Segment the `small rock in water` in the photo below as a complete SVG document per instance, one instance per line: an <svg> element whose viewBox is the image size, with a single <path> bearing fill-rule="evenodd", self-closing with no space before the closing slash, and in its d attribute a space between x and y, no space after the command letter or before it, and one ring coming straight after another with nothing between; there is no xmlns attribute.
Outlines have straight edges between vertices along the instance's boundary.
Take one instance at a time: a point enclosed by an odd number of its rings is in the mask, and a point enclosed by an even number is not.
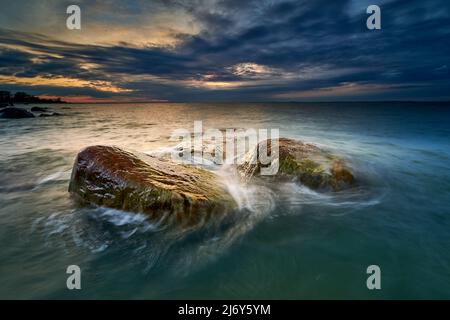
<svg viewBox="0 0 450 320"><path fill-rule="evenodd" d="M6 107L8 108L5 108L0 111L1 113L0 117L2 118L9 119L13 119L30 118L34 118L35 116L30 112L24 109L20 108L10 107Z"/></svg>
<svg viewBox="0 0 450 320"><path fill-rule="evenodd" d="M40 107L34 106L36 107L32 107L31 110L33 112L46 112L50 109L44 107Z"/></svg>
<svg viewBox="0 0 450 320"><path fill-rule="evenodd" d="M81 151L76 158L72 173L69 191L83 202L118 209L149 214L151 217L158 218L165 214L178 222L183 221L195 222L203 221L211 215L222 214L235 207L236 203L215 174L209 171L196 167L175 163L169 160L123 150L116 147L104 146L92 146Z"/></svg>
<svg viewBox="0 0 450 320"><path fill-rule="evenodd" d="M271 140L260 142L257 148L249 153L245 158L245 162L237 167L238 171L243 178L247 181L257 176L267 179L276 179L281 180L286 179L290 180L295 179L304 185L312 189L318 190L329 189L338 191L350 186L354 183L354 177L352 173L342 160L312 144L305 143L287 138L279 138L279 160L278 172L274 175L259 175L262 167L264 167L259 160L259 151L263 154L271 155Z"/></svg>

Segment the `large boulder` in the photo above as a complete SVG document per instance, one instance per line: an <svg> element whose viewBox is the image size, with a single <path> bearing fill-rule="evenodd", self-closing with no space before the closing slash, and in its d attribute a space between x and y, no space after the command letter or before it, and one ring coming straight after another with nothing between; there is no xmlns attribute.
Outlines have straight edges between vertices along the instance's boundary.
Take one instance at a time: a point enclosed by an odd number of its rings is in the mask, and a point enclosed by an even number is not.
<svg viewBox="0 0 450 320"><path fill-rule="evenodd" d="M1 118L10 119L32 118L34 118L34 115L30 112L25 109L12 107L8 107L0 110L0 116Z"/></svg>
<svg viewBox="0 0 450 320"><path fill-rule="evenodd" d="M72 173L69 191L83 202L113 208L149 214L152 218L158 218L165 214L177 221L202 221L213 214L221 214L235 207L236 203L214 173L200 168L176 163L169 160L127 151L116 147L106 146L91 146L81 151L76 158Z"/></svg>
<svg viewBox="0 0 450 320"><path fill-rule="evenodd" d="M341 190L354 184L355 179L353 174L345 164L343 160L321 149L315 145L285 138L279 138L278 170L275 175L260 175L263 166L259 160L259 153L266 154L273 157L271 140L260 142L255 150L246 155L244 162L237 167L239 174L247 181L259 177L263 179L290 180L295 180L312 189L319 190L332 190L336 191Z"/></svg>

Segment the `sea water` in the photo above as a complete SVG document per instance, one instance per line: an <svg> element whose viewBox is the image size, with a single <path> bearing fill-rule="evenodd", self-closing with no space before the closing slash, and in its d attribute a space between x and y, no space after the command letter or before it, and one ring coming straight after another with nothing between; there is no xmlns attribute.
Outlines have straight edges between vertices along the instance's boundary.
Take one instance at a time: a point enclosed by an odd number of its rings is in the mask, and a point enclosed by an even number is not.
<svg viewBox="0 0 450 320"><path fill-rule="evenodd" d="M218 103L80 104L47 106L65 116L15 120L0 119L0 298L124 299L231 298L276 299L345 298L450 298L450 104L423 102L382 102L376 103ZM89 145L114 145L149 153L176 145L170 138L174 130L182 128L193 130L194 121L202 120L204 128L280 129L280 136L314 143L342 157L350 165L358 179L358 187L335 193L319 193L293 182L270 185L241 185L223 169L216 170L240 206L238 212L228 218L186 229L165 223L164 218L153 222L144 215L97 207L80 207L67 192L72 166L77 152ZM70 264L81 267L81 290L68 290L66 269ZM378 265L381 270L381 290L367 290L368 265Z"/></svg>

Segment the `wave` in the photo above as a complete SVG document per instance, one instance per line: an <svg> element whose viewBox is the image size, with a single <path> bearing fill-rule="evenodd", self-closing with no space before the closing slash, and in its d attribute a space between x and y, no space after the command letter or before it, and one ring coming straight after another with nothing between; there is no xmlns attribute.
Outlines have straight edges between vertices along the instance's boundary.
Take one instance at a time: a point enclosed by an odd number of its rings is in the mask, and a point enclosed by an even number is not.
<svg viewBox="0 0 450 320"><path fill-rule="evenodd" d="M20 182L20 180L24 180L26 177L22 177L17 181L8 181L7 185L3 186L0 186L0 193L8 193L28 191L33 191L39 189L40 187L54 183L58 183L65 182L69 181L71 173L71 170L66 170L64 171L59 171L43 177L39 178L34 182Z"/></svg>
<svg viewBox="0 0 450 320"><path fill-rule="evenodd" d="M262 183L255 184L242 182L235 168L227 165L217 166L211 165L237 204L237 209L229 214L202 222L193 226L176 226L168 213L157 220L151 220L145 215L98 207L82 208L75 208L69 211L56 213L44 218L40 218L34 222L34 228L42 231L49 245L58 245L73 246L89 251L93 254L106 254L119 251L124 252L134 264L140 264L146 273L164 265L167 270L175 275L183 276L214 261L247 235L264 220L283 217L283 215L304 213L306 208L335 215L348 213L363 207L376 205L381 202L383 194L368 188L353 188L342 192L330 193L316 192L296 182ZM70 170L53 173L38 180L38 186L70 179ZM150 152L159 156L173 152L173 147Z"/></svg>
<svg viewBox="0 0 450 320"><path fill-rule="evenodd" d="M64 171L59 171L46 176L41 178L36 182L36 186L38 186L54 182L64 181L68 181L70 179L71 171L72 170L66 170Z"/></svg>
<svg viewBox="0 0 450 320"><path fill-rule="evenodd" d="M131 225L136 224L140 224L147 220L146 216L142 214L125 212L123 211L111 209L105 209L103 210L94 211L94 213L90 215L99 217L97 218L102 218L106 221L110 222L116 226L123 226L129 224Z"/></svg>

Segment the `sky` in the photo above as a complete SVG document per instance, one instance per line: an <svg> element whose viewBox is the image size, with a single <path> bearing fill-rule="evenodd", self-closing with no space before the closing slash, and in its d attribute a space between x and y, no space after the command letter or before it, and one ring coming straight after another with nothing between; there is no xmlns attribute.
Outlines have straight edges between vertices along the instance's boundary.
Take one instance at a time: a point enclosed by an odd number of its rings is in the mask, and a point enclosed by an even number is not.
<svg viewBox="0 0 450 320"><path fill-rule="evenodd" d="M46 97L60 97L71 102L180 101L356 101L389 100L450 100L450 0L295 0L129 0L84 0L80 1L50 0L0 0L0 90L19 91ZM81 8L81 30L69 30L66 26L66 8L74 3ZM381 8L381 30L370 30L366 28L367 6L375 4Z"/></svg>

